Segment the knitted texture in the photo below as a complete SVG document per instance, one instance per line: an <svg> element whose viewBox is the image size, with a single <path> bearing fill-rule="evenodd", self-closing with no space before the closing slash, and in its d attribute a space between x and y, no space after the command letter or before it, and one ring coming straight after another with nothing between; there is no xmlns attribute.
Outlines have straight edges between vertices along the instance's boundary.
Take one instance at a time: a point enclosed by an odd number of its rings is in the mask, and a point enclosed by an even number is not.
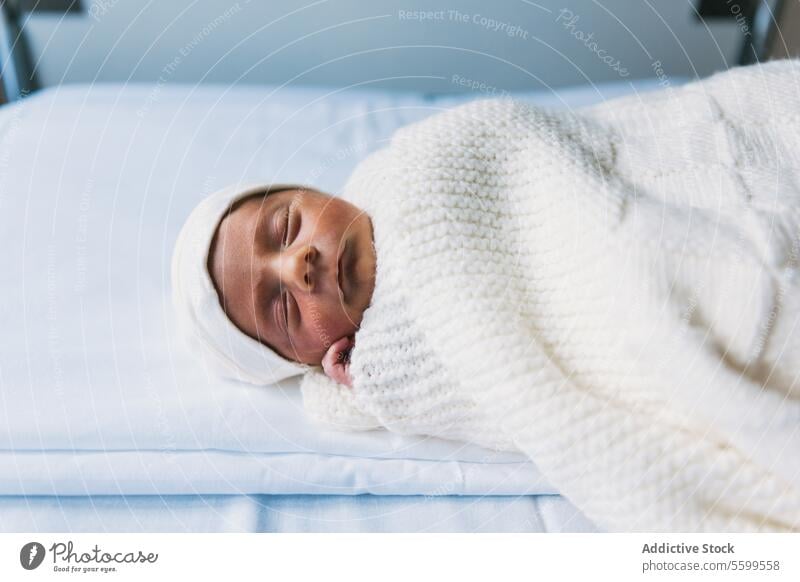
<svg viewBox="0 0 800 582"><path fill-rule="evenodd" d="M800 151L799 63L787 61L729 71L685 87L571 112L555 112L508 100L477 100L397 131L389 146L361 163L343 193L373 218L377 264L375 293L357 334L351 361L353 388L333 387L318 371L304 377L302 388L308 412L319 421L345 429L383 427L402 433L435 435L526 453L554 486L600 526L613 531L800 531L800 379L800 285L797 280L800 221L800 176L794 156Z"/></svg>

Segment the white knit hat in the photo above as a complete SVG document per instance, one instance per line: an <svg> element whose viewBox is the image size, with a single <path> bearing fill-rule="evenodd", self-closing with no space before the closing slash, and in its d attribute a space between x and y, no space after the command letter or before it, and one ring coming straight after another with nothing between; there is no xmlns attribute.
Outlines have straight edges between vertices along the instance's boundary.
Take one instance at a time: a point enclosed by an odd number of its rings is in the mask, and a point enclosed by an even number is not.
<svg viewBox="0 0 800 582"><path fill-rule="evenodd" d="M211 370L220 376L262 385L269 384L303 373L308 366L285 359L267 346L244 333L229 319L222 306L207 266L211 242L218 226L225 214L236 201L251 195L291 189L311 189L301 185L281 184L250 184L242 186L237 184L227 187L208 196L193 210L180 231L173 252L171 270L173 304L179 328L191 352L204 359Z"/></svg>

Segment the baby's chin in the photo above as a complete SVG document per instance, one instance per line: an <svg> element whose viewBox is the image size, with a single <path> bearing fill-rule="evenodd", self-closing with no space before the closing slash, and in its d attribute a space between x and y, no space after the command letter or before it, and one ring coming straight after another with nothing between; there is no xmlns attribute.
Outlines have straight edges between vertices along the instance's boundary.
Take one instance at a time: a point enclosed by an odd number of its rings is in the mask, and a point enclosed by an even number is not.
<svg viewBox="0 0 800 582"><path fill-rule="evenodd" d="M314 335L303 350L300 346L295 345L296 350L291 359L304 363L312 365L319 365L322 359L330 347L339 340L344 337L354 337L359 327L361 317L356 318L357 323L354 323L352 319L343 315L337 318L326 321L326 325L320 327L312 332Z"/></svg>

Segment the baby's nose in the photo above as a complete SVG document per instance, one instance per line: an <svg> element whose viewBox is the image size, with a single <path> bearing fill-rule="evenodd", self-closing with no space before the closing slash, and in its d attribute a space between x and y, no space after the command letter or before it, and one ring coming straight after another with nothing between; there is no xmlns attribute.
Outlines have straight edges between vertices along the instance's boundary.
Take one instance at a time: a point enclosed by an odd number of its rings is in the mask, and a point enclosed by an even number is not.
<svg viewBox="0 0 800 582"><path fill-rule="evenodd" d="M286 264L283 275L284 279L284 284L293 286L301 291L308 292L313 292L317 282L316 271L317 260L319 252L312 244L298 248L288 257L288 264Z"/></svg>

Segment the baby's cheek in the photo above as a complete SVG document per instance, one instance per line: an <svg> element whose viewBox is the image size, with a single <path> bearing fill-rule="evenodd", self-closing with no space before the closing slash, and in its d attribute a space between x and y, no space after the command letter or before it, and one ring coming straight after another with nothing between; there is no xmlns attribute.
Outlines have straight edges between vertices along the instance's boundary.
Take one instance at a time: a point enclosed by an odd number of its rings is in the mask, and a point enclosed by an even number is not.
<svg viewBox="0 0 800 582"><path fill-rule="evenodd" d="M337 303L331 303L310 298L304 305L303 318L303 331L310 348L325 349L340 338L352 334L355 328L350 319L343 311L342 307Z"/></svg>

